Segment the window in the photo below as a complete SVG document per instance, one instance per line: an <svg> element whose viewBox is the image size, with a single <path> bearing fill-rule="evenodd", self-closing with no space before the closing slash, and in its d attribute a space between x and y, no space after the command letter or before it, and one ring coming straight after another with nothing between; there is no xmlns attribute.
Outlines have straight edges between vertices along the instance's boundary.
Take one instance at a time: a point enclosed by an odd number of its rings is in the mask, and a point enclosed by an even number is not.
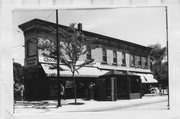
<svg viewBox="0 0 180 119"><path fill-rule="evenodd" d="M141 67L143 68L147 68L148 66L148 58L146 57L142 57L142 63Z"/></svg>
<svg viewBox="0 0 180 119"><path fill-rule="evenodd" d="M106 49L102 49L102 54L103 62L107 62L107 53Z"/></svg>
<svg viewBox="0 0 180 119"><path fill-rule="evenodd" d="M117 64L117 52L115 51L113 51L113 63Z"/></svg>
<svg viewBox="0 0 180 119"><path fill-rule="evenodd" d="M126 55L123 51L122 53L122 65L125 66L126 64Z"/></svg>
<svg viewBox="0 0 180 119"><path fill-rule="evenodd" d="M142 57L140 55L140 61L139 59L138 65L141 66L142 64Z"/></svg>
<svg viewBox="0 0 180 119"><path fill-rule="evenodd" d="M131 64L129 65L134 66L135 66L135 55L130 55L130 62Z"/></svg>
<svg viewBox="0 0 180 119"><path fill-rule="evenodd" d="M87 53L86 55L87 59L87 60L91 60L91 50L90 46L88 46L86 47Z"/></svg>
<svg viewBox="0 0 180 119"><path fill-rule="evenodd" d="M37 55L37 45L34 39L29 39L27 42L27 55L28 57L31 56Z"/></svg>
<svg viewBox="0 0 180 119"><path fill-rule="evenodd" d="M140 62L141 58L140 56L135 56L135 67L138 68L140 67L141 61Z"/></svg>
<svg viewBox="0 0 180 119"><path fill-rule="evenodd" d="M145 61L145 65L147 68L148 64L148 58L146 56Z"/></svg>

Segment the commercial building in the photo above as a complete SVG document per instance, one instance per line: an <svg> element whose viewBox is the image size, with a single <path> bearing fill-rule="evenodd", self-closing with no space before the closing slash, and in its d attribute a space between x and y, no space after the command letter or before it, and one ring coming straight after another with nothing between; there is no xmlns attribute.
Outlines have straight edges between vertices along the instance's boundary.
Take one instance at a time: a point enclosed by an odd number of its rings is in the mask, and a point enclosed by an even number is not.
<svg viewBox="0 0 180 119"><path fill-rule="evenodd" d="M150 59L149 55L151 48L107 36L82 30L82 24L78 24L78 29L82 31L86 38L91 38L96 39L94 43L95 48L88 51L85 55L81 56L78 62L84 61L90 59L95 59L92 63L79 69L79 73L75 73L75 78L77 82L77 94L78 98L82 98L86 99L93 98L97 100L109 100L126 99L141 98L145 90L146 84L157 83L152 74L150 70ZM52 59L42 56L43 51L37 47L43 42L45 42L48 40L55 40L56 36L51 31L56 28L56 24L38 19L34 19L18 26L24 32L25 42L25 64L24 68L25 74L25 79L24 83L25 87L25 95L26 99L51 99L57 97L57 76L56 69L50 69L51 64L57 62ZM62 63L60 63L60 78L63 82L65 87L65 94L66 98L74 98L74 82L72 79L72 74L68 68ZM59 25L59 29L67 29L67 26ZM89 48L86 45L85 48Z"/></svg>

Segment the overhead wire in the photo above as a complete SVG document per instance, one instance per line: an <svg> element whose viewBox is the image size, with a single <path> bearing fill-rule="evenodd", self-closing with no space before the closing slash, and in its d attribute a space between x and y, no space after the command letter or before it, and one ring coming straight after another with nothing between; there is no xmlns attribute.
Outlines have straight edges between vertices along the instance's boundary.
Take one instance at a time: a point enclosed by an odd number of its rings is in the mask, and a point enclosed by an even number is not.
<svg viewBox="0 0 180 119"><path fill-rule="evenodd" d="M45 18L45 20L49 20L47 19L53 14L54 10L52 10L50 14Z"/></svg>

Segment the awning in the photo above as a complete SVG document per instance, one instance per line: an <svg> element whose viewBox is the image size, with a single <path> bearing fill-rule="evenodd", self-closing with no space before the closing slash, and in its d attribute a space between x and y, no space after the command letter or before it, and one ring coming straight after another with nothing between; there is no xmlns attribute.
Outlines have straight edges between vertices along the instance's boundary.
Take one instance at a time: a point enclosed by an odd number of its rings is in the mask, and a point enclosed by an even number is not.
<svg viewBox="0 0 180 119"><path fill-rule="evenodd" d="M83 67L78 70L78 74L76 71L75 73L75 77L98 77L108 72L108 71L103 70L99 70L99 69L95 67L91 67L85 66L87 67ZM55 69L51 69L50 67L52 66L49 64L45 64L41 63L41 65L47 76L57 76L57 70ZM60 77L72 77L72 73L68 67L64 65L60 65L61 69L60 73Z"/></svg>
<svg viewBox="0 0 180 119"><path fill-rule="evenodd" d="M142 83L157 83L159 82L155 79L154 78L152 74L147 74L137 73L135 73L141 77Z"/></svg>
<svg viewBox="0 0 180 119"><path fill-rule="evenodd" d="M100 77L113 76L135 76L139 77L139 75L137 75L128 71L120 71L113 70L109 71Z"/></svg>

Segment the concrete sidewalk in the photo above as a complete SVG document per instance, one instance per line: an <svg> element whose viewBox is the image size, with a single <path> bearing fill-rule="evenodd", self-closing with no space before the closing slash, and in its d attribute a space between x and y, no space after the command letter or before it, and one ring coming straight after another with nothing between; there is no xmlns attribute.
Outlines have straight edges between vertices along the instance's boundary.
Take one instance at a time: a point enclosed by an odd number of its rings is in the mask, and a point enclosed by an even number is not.
<svg viewBox="0 0 180 119"><path fill-rule="evenodd" d="M145 96L141 99L124 100L110 101L101 101L89 100L77 99L78 104L76 106L74 103L74 99L72 99L62 100L62 107L56 108L57 102L57 100L53 100L35 101L30 101L16 102L14 110L15 114L28 113L49 113L74 112L80 112L97 111L110 110L116 108L123 108L133 106L144 105L152 103L156 103L161 102L169 100L168 99L167 95L162 96L158 96L148 95L149 96Z"/></svg>

